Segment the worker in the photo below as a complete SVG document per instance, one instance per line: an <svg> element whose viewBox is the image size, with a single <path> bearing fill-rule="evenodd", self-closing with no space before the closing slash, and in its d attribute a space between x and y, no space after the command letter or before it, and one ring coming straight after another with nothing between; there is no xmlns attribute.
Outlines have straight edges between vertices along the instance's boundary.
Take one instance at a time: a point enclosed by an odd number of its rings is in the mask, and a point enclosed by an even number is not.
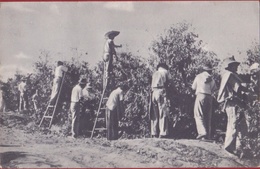
<svg viewBox="0 0 260 169"><path fill-rule="evenodd" d="M36 112L37 113L39 109L39 104L38 106L39 102L39 96L38 89L36 89L35 93L32 97L32 101L34 106L34 109Z"/></svg>
<svg viewBox="0 0 260 169"><path fill-rule="evenodd" d="M212 74L212 65L208 63L209 64L205 64L202 68L203 70L204 71L196 76L192 85L192 89L195 90L196 98L194 108L194 116L196 124L197 132L198 134L197 139L203 139L208 138L206 139L211 139L211 124L213 100L213 92L217 89L216 84L211 74Z"/></svg>
<svg viewBox="0 0 260 169"><path fill-rule="evenodd" d="M56 100L61 87L62 80L63 74L63 73L68 71L68 68L62 64L64 63L60 61L57 62L57 67L55 68L55 72L54 77L52 91L50 101L50 105L54 105L56 104Z"/></svg>
<svg viewBox="0 0 260 169"><path fill-rule="evenodd" d="M71 97L71 101L70 110L72 114L72 128L71 133L72 131L72 136L73 138L77 138L79 135L80 118L81 110L82 112L83 100L83 93L82 91L84 87L85 87L87 82L86 78L82 77L81 77L78 82L78 83L72 90Z"/></svg>
<svg viewBox="0 0 260 169"><path fill-rule="evenodd" d="M241 108L245 108L246 104L245 103L244 97L247 92L247 88L242 85L243 81L242 80L242 75L241 77L237 74L237 70L240 63L235 60L234 56L224 59L224 66L225 70L221 77L221 82L217 100L219 103L223 103L223 110L227 115L227 126L225 140L224 144L224 148L228 154L237 156L242 157L244 153L243 152L243 148L241 142L243 138L247 132L247 125L245 120L245 116Z"/></svg>
<svg viewBox="0 0 260 169"><path fill-rule="evenodd" d="M169 99L167 97L167 90L166 90L168 86L170 77L169 78L168 67L165 63L159 63L157 66L157 71L153 73L152 80L151 89L152 87L151 101L151 105L152 107L150 111L151 127L151 134L153 138L159 138L157 137L163 138L167 138L169 134L168 119L170 103Z"/></svg>
<svg viewBox="0 0 260 169"><path fill-rule="evenodd" d="M20 93L19 109L19 112L23 112L21 111L26 110L28 109L28 95L27 91L28 93L27 88L27 80L24 76L21 80L21 82L18 86L18 89Z"/></svg>
<svg viewBox="0 0 260 169"><path fill-rule="evenodd" d="M81 120L80 125L80 130L82 133L83 134L88 134L87 131L91 130L93 125L94 119L93 119L95 114L94 109L95 104L96 100L95 94L92 86L90 82L89 82L83 90L83 96L84 100L82 112L80 120Z"/></svg>
<svg viewBox="0 0 260 169"><path fill-rule="evenodd" d="M107 85L109 84L112 75L113 65L113 58L114 56L117 60L117 56L115 48L119 48L123 46L121 45L115 45L114 42L114 38L121 32L117 31L110 31L105 34L106 41L104 47L103 55L104 67L104 81L103 88Z"/></svg>
<svg viewBox="0 0 260 169"><path fill-rule="evenodd" d="M123 101L124 95L128 88L128 87L126 84L122 83L120 84L119 84L117 88L111 92L106 103L106 117L107 135L107 140L117 140L118 138L118 124L125 110L124 109Z"/></svg>

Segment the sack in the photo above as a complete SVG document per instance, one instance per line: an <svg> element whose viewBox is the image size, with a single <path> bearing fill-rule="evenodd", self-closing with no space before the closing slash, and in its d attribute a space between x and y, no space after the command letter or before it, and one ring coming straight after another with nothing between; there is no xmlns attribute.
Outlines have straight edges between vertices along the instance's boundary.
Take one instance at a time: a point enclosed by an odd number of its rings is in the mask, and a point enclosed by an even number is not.
<svg viewBox="0 0 260 169"><path fill-rule="evenodd" d="M103 61L106 62L108 62L110 57L109 53L104 53L103 57Z"/></svg>

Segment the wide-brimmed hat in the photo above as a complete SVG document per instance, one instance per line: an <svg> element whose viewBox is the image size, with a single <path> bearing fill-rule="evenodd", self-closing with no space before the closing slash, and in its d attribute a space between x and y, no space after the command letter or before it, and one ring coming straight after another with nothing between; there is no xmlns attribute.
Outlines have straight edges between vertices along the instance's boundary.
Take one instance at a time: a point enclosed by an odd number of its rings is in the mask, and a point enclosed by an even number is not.
<svg viewBox="0 0 260 169"><path fill-rule="evenodd" d="M157 66L157 71L159 67L163 68L167 70L169 69L168 65L165 63L159 63Z"/></svg>
<svg viewBox="0 0 260 169"><path fill-rule="evenodd" d="M87 84L87 79L85 77L81 77L78 82L80 84Z"/></svg>
<svg viewBox="0 0 260 169"><path fill-rule="evenodd" d="M237 62L234 57L235 56L230 56L232 57L229 57L225 59L224 60L223 65L224 63L224 68L228 68L231 64L234 64L239 65L240 63L241 62Z"/></svg>
<svg viewBox="0 0 260 169"><path fill-rule="evenodd" d="M88 89L92 88L92 85L89 83L88 82L85 88Z"/></svg>
<svg viewBox="0 0 260 169"><path fill-rule="evenodd" d="M105 37L109 38L113 38L120 34L120 32L118 31L110 31L106 33L105 36Z"/></svg>
<svg viewBox="0 0 260 169"><path fill-rule="evenodd" d="M203 64L202 69L208 71L213 70L213 68L211 64L209 63L208 63L204 65Z"/></svg>
<svg viewBox="0 0 260 169"><path fill-rule="evenodd" d="M249 69L251 71L259 71L260 70L259 63L255 63L251 65Z"/></svg>
<svg viewBox="0 0 260 169"><path fill-rule="evenodd" d="M24 77L23 78L22 76L21 81L26 81L28 79Z"/></svg>
<svg viewBox="0 0 260 169"><path fill-rule="evenodd" d="M65 64L61 61L57 61L57 65L62 65Z"/></svg>

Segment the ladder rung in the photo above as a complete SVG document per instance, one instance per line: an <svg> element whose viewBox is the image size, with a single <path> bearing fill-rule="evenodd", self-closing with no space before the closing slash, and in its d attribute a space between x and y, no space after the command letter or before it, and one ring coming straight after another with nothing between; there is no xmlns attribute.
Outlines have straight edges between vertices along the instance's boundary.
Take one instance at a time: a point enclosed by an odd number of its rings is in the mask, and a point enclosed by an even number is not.
<svg viewBox="0 0 260 169"><path fill-rule="evenodd" d="M103 98L103 100L107 100L109 98L107 97L105 98Z"/></svg>
<svg viewBox="0 0 260 169"><path fill-rule="evenodd" d="M106 110L106 108L100 108L100 110Z"/></svg>
<svg viewBox="0 0 260 169"><path fill-rule="evenodd" d="M98 117L100 118L96 118L99 120L105 120L105 117Z"/></svg>
<svg viewBox="0 0 260 169"><path fill-rule="evenodd" d="M56 107L53 105L48 105L48 107Z"/></svg>
<svg viewBox="0 0 260 169"><path fill-rule="evenodd" d="M100 130L98 131L104 130L108 130L105 128L95 128L95 130Z"/></svg>
<svg viewBox="0 0 260 169"><path fill-rule="evenodd" d="M52 118L52 116L45 116L42 118Z"/></svg>

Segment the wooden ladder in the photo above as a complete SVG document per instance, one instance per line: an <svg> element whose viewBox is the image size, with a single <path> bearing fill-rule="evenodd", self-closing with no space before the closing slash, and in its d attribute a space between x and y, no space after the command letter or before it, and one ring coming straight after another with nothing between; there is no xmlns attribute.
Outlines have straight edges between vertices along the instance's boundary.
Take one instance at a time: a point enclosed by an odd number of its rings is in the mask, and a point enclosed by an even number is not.
<svg viewBox="0 0 260 169"><path fill-rule="evenodd" d="M107 130L106 125L106 117L105 113L106 109L105 104L108 99L108 98L103 97L105 96L105 94L106 90L107 86L106 84L102 92L101 98L99 104L98 110L96 112L96 118L94 122L93 128L91 133L91 137L89 138L93 138L93 135L95 131L105 131ZM100 122L99 124L101 125L101 121L104 121L103 125L105 125L105 127L101 127L97 128L97 123ZM102 116L104 117L99 117Z"/></svg>
<svg viewBox="0 0 260 169"><path fill-rule="evenodd" d="M66 73L64 73L61 84L57 97L55 104L56 105L50 105L50 104L49 102L46 110L47 111L45 111L43 116L39 125L40 128L43 123L44 119L47 119L45 120L49 119L49 123L48 127L50 130L53 120L56 110L57 106L61 91L64 81Z"/></svg>

